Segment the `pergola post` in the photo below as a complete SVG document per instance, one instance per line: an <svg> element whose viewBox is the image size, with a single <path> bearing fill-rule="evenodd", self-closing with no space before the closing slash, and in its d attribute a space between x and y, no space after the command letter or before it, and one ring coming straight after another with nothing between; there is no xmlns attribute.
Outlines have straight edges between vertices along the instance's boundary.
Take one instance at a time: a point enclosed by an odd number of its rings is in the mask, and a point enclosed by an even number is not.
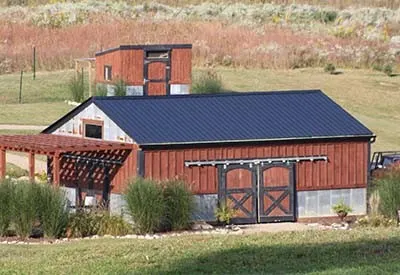
<svg viewBox="0 0 400 275"><path fill-rule="evenodd" d="M55 186L59 186L60 184L60 157L59 153L56 153L53 158L53 167L52 171L53 177L53 185Z"/></svg>
<svg viewBox="0 0 400 275"><path fill-rule="evenodd" d="M2 148L0 148L0 180L4 179L6 174L6 150Z"/></svg>
<svg viewBox="0 0 400 275"><path fill-rule="evenodd" d="M35 179L35 154L32 152L30 152L29 155L29 178L32 183Z"/></svg>

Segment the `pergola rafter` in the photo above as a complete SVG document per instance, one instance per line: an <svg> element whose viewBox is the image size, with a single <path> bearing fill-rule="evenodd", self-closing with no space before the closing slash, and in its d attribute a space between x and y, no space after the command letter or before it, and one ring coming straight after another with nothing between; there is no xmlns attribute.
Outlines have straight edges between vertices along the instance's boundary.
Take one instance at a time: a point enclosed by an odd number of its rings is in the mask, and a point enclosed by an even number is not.
<svg viewBox="0 0 400 275"><path fill-rule="evenodd" d="M6 171L6 151L15 151L29 153L29 176L32 181L34 178L35 154L41 154L53 158L52 166L53 184L58 185L60 184L60 161L64 154L70 155L76 153L99 151L106 151L131 150L138 145L123 143L77 137L49 134L40 134L36 135L0 135L0 178L4 178Z"/></svg>

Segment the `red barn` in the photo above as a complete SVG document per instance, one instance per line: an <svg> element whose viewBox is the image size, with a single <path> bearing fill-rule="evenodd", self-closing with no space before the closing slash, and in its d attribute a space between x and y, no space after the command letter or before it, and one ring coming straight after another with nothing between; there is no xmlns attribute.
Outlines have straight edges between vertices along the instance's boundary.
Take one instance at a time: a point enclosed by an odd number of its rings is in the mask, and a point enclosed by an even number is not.
<svg viewBox="0 0 400 275"><path fill-rule="evenodd" d="M191 74L192 44L164 44L162 45L124 45L96 53L96 81L97 85L106 85L108 91L108 95L114 95L114 86L117 81L123 81L126 85L127 95L159 95L182 94L188 94L190 90L191 80Z"/></svg>
<svg viewBox="0 0 400 275"><path fill-rule="evenodd" d="M248 223L290 221L306 218L333 216L332 206L342 199L354 209L353 214L366 214L366 193L370 145L374 138L373 133L319 90L305 91L235 93L212 95L156 96L142 97L92 97L50 126L40 136L45 139L52 136L78 141L76 149L65 149L51 156L50 169L54 181L67 187L77 197L91 192L109 202L111 211L120 213L123 208L122 194L128 179L137 176L161 180L179 177L184 180L193 190L197 204L195 218L212 221L218 202L226 201L237 210L235 223ZM8 149L5 137L0 139L0 149ZM93 140L93 146L85 148L81 141Z"/></svg>

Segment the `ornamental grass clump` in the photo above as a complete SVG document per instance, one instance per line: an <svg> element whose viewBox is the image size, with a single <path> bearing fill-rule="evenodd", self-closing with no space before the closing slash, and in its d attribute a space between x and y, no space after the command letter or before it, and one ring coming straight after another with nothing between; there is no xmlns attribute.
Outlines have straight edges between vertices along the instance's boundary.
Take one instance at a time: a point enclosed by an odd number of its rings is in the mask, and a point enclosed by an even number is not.
<svg viewBox="0 0 400 275"><path fill-rule="evenodd" d="M78 102L82 102L84 99L84 95L85 89L83 75L82 73L78 73L73 77L71 78L68 84L68 87L72 97L73 101Z"/></svg>
<svg viewBox="0 0 400 275"><path fill-rule="evenodd" d="M125 198L128 209L134 221L136 231L141 234L148 233L153 233L162 229L163 220L165 211L165 202L163 196L163 191L160 184L152 180L140 178L133 179L128 186Z"/></svg>
<svg viewBox="0 0 400 275"><path fill-rule="evenodd" d="M398 169L394 169L386 173L380 178L376 179L374 183L375 188L379 195L380 200L379 201L379 212L383 215L389 218L397 218L397 211L400 210L400 172Z"/></svg>
<svg viewBox="0 0 400 275"><path fill-rule="evenodd" d="M58 238L62 236L65 232L68 221L68 215L67 200L64 192L59 188L51 186L46 184L47 185L39 185L39 196L40 200L37 205L38 205L38 213L41 226L45 237Z"/></svg>
<svg viewBox="0 0 400 275"><path fill-rule="evenodd" d="M14 189L15 188L14 184L10 182L12 181L7 180L3 180L5 181L0 182L0 236L6 236L13 217L13 208L12 210L13 205L12 205Z"/></svg>
<svg viewBox="0 0 400 275"><path fill-rule="evenodd" d="M26 238L30 236L34 225L38 220L38 207L37 203L40 203L40 194L38 186L29 182L18 182L15 186L14 191L12 197L12 213L13 217L12 221L15 228L16 235L21 238Z"/></svg>
<svg viewBox="0 0 400 275"><path fill-rule="evenodd" d="M208 72L204 72L199 76L194 79L192 87L192 93L195 94L213 94L222 93L223 91L223 87L221 79L218 74L214 71L206 71Z"/></svg>
<svg viewBox="0 0 400 275"><path fill-rule="evenodd" d="M194 209L194 202L192 193L184 182L180 180L171 180L164 183L164 187L163 194L165 202L165 230L183 230L189 228L191 221L192 213Z"/></svg>

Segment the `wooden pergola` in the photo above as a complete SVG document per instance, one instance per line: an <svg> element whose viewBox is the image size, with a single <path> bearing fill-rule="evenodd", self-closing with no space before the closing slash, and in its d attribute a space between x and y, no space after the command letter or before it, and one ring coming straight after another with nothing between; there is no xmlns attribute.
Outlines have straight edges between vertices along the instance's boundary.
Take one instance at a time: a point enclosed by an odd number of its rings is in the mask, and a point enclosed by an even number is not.
<svg viewBox="0 0 400 275"><path fill-rule="evenodd" d="M33 182L35 175L35 154L45 155L53 158L51 166L53 178L53 185L60 185L60 159L65 155L70 155L79 152L107 151L122 150L132 150L134 145L125 143L114 142L76 137L50 134L39 134L37 135L0 135L0 179L4 178L6 174L6 151L14 151L28 153L29 157L29 177Z"/></svg>

